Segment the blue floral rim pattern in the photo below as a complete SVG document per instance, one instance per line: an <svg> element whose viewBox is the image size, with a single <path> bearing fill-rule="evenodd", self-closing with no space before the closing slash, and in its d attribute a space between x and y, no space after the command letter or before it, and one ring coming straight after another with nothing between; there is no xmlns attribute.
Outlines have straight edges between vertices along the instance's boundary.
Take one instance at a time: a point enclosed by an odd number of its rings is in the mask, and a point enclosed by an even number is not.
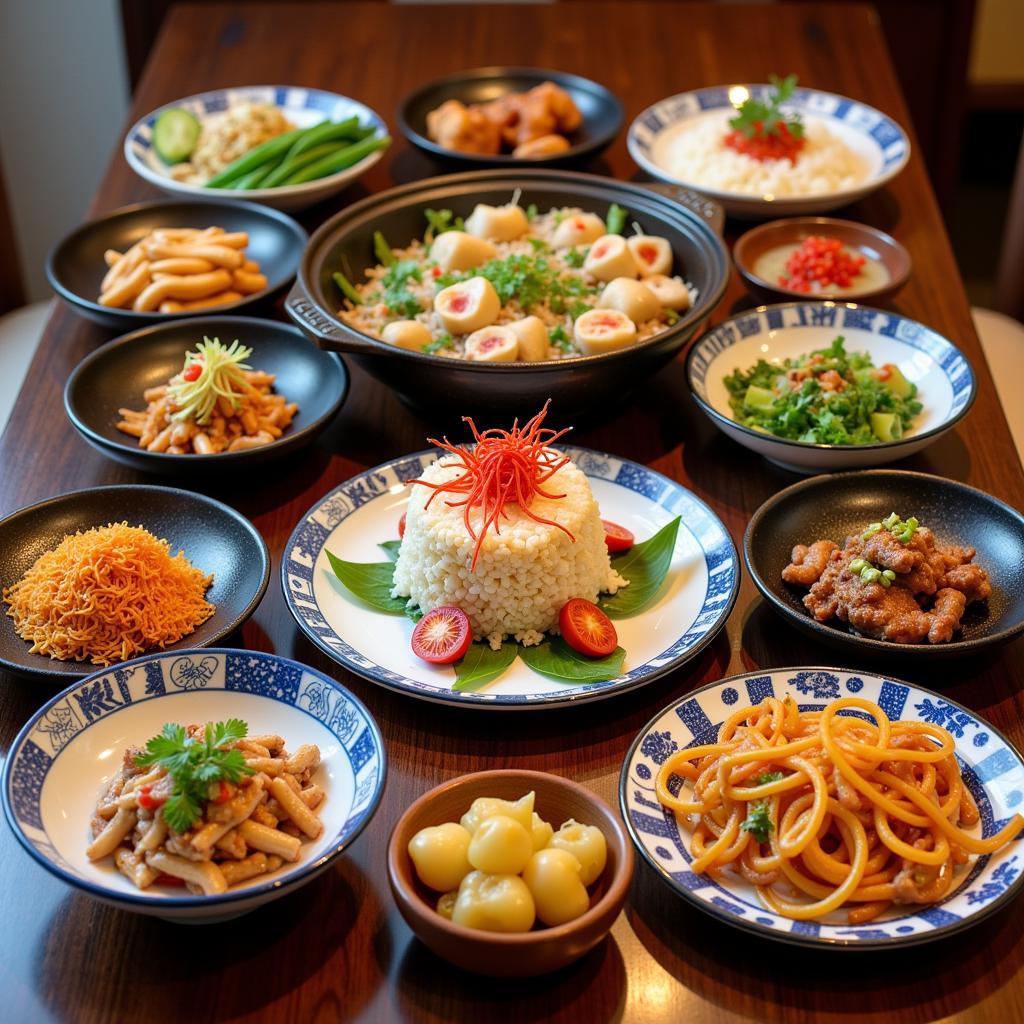
<svg viewBox="0 0 1024 1024"><path fill-rule="evenodd" d="M160 898L159 906L176 907L231 903L290 886L338 855L372 818L383 792L386 770L385 747L378 726L362 702L332 678L293 660L255 651L204 648L181 652L164 652L135 659L76 682L39 709L16 736L0 777L0 793L6 818L24 848L45 867L79 888L121 902L153 904L155 900L142 894L108 890L82 878L61 857L45 830L41 810L41 795L47 774L68 746L95 723L131 705L201 690L224 690L252 694L292 706L317 719L336 738L349 763L354 781L354 793L346 820L321 856L260 885L221 895Z"/></svg>
<svg viewBox="0 0 1024 1024"><path fill-rule="evenodd" d="M784 106L798 112L803 112L844 124L872 141L881 154L881 166L875 178L888 178L895 174L909 158L910 142L902 126L876 109L839 95L817 90L798 88ZM734 106L728 95L732 87L714 87L678 94L662 100L643 111L633 122L628 133L629 148L638 159L653 164L653 148L658 136L671 126L711 110L726 109ZM764 99L771 87L761 84L748 84L744 87L756 98Z"/></svg>
<svg viewBox="0 0 1024 1024"><path fill-rule="evenodd" d="M328 623L316 598L313 576L315 566L331 532L357 509L379 497L391 495L391 489L416 478L438 456L436 451L424 451L366 471L334 489L302 517L287 543L281 571L282 585L287 605L304 633L325 653L355 673L387 687L428 699L462 705L519 707L578 702L635 688L663 675L690 659L714 639L731 612L739 588L739 565L736 549L724 525L706 504L682 486L645 466L604 453L559 445L588 477L609 481L641 495L681 519L680 529L689 532L704 555L708 584L699 613L689 628L658 656L614 680L530 695L459 693L396 673L366 658Z"/></svg>
<svg viewBox="0 0 1024 1024"><path fill-rule="evenodd" d="M687 359L687 376L692 392L709 415L727 422L731 427L751 433L757 433L732 419L711 405L707 391L707 374L710 367L721 353L747 338L779 330L826 327L837 330L860 330L902 343L928 357L948 380L952 393L952 401L942 422L929 431L911 435L904 440L911 442L945 431L968 411L976 395L976 379L970 364L957 347L940 334L916 321L896 313L851 303L821 301L787 303L758 307L722 322L702 336L691 349ZM771 437L773 443L803 447L827 448L835 446ZM901 441L856 446L858 450L889 447Z"/></svg>
<svg viewBox="0 0 1024 1024"><path fill-rule="evenodd" d="M636 848L670 888L707 913L738 927L791 944L861 948L915 944L937 939L974 924L1001 907L1024 886L1024 854L1019 847L1023 833L999 854L979 856L953 893L934 905L894 907L895 913L862 926L812 921L794 921L768 910L741 880L717 880L690 872L689 836L682 833L673 813L660 806L653 786L659 767L679 749L713 741L723 720L740 708L756 705L767 697L792 694L802 710L815 710L840 697L857 696L877 703L891 719L910 719L941 725L953 734L964 781L979 808L983 837L999 831L1024 802L1024 761L1006 738L971 711L941 695L900 681L840 669L811 667L748 673L712 683L660 711L640 732L625 759L620 779L620 809Z"/></svg>

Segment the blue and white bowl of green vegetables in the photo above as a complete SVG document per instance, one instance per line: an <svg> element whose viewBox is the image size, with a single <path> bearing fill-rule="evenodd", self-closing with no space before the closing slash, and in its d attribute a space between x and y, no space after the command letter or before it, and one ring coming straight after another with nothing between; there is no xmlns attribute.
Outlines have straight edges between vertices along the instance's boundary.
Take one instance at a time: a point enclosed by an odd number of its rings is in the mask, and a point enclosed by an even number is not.
<svg viewBox="0 0 1024 1024"><path fill-rule="evenodd" d="M317 89L276 85L218 89L181 99L157 109L139 120L128 133L123 148L128 165L142 178L169 194L220 200L238 199L259 202L281 210L300 210L343 190L376 163L390 143L385 122L375 111L354 99ZM198 140L204 121L244 102L275 105L296 129L253 148L208 184L193 184L174 179L172 167L187 160ZM273 180L271 188L261 183Z"/></svg>
<svg viewBox="0 0 1024 1024"><path fill-rule="evenodd" d="M783 467L803 474L883 465L919 452L953 428L972 406L977 385L970 363L952 343L928 327L898 314L849 303L818 301L761 306L732 317L710 330L692 347L687 360L688 381L697 404L725 435Z"/></svg>

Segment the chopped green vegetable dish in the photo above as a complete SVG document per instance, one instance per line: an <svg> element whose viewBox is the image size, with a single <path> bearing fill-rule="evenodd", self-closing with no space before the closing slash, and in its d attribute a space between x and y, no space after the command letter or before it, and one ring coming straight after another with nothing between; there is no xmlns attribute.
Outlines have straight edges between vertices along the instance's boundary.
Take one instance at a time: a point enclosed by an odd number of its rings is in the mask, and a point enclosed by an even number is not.
<svg viewBox="0 0 1024 1024"><path fill-rule="evenodd" d="M842 335L836 337L828 348L816 350L803 357L776 364L761 359L747 371L736 370L724 378L735 419L744 426L779 437L803 442L836 445L859 445L900 440L924 406L917 399L917 389L893 363L875 367L867 353L847 353Z"/></svg>

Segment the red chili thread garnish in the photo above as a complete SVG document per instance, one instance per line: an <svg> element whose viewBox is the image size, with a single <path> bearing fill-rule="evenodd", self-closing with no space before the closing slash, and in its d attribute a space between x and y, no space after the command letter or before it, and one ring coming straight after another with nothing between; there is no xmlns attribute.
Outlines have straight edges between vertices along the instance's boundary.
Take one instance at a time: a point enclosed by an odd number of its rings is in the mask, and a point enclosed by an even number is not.
<svg viewBox="0 0 1024 1024"><path fill-rule="evenodd" d="M505 504L515 503L530 518L539 523L557 527L575 542L573 534L560 523L535 515L529 506L537 496L555 500L564 498L565 494L554 494L544 490L544 485L556 472L570 461L569 457L549 448L572 428L557 431L541 427L550 403L550 398L540 412L520 428L516 418L510 431L492 427L480 433L471 417L462 417L473 433L475 445L471 448L454 445L447 440L428 439L430 443L456 456L463 474L443 483L434 483L419 479L411 481L432 488L434 492L426 502L426 509L441 492L465 495L461 500L446 500L448 507L464 507L464 520L469 536L476 542L471 568L474 572L487 529L493 526L496 534L500 534L500 520L509 518L505 510ZM470 514L474 508L482 509L479 535L473 527Z"/></svg>

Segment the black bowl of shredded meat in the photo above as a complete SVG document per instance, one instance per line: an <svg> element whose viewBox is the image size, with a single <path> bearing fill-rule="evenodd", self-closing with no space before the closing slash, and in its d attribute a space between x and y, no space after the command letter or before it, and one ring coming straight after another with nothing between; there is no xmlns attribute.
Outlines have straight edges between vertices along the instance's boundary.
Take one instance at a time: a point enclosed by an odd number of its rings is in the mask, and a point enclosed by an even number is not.
<svg viewBox="0 0 1024 1024"><path fill-rule="evenodd" d="M782 490L762 505L752 517L744 538L744 558L755 585L777 612L805 633L848 650L923 660L975 653L1024 633L1024 515L997 499L965 484L917 472L879 470L813 477Z"/></svg>

